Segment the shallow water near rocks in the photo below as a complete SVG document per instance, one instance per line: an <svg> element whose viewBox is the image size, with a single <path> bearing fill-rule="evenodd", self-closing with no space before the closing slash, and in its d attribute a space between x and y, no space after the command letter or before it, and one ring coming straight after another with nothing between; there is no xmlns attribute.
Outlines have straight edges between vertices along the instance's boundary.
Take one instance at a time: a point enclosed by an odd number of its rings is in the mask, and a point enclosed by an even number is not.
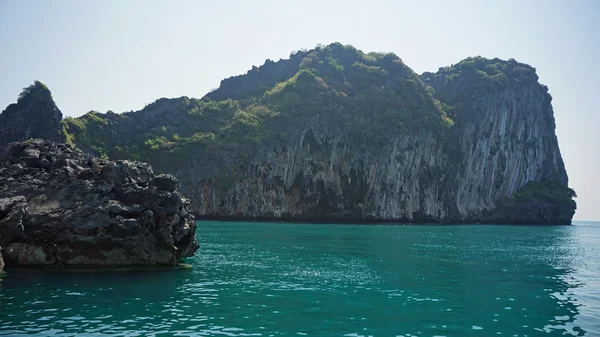
<svg viewBox="0 0 600 337"><path fill-rule="evenodd" d="M200 222L198 232L201 247L196 256L185 261L192 268L95 272L62 273L9 269L0 281L0 336L385 336L600 336L600 224L578 222L575 226L555 227L466 225L460 226L322 225L312 224Z"/></svg>

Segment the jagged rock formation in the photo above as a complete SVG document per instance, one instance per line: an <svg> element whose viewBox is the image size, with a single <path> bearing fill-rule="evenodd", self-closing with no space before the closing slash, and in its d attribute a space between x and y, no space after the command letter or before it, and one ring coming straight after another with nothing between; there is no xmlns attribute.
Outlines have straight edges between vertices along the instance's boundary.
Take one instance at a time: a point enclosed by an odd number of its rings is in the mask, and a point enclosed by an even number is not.
<svg viewBox="0 0 600 337"><path fill-rule="evenodd" d="M533 67L510 60L470 58L434 73L416 74L394 54L364 53L350 46L334 44L292 54L289 60L269 61L243 75L223 80L220 87L200 100L186 98L160 99L141 110L122 114L91 112L79 118L63 120L59 134L67 143L75 143L85 151L112 158L133 159L150 162L157 170L174 174L179 179L181 192L191 198L191 208L200 217L229 218L377 221L569 224L576 208L556 138L551 98L546 87L540 84Z"/></svg>
<svg viewBox="0 0 600 337"><path fill-rule="evenodd" d="M0 151L10 142L23 141L32 138L38 138L52 140L57 140L61 137L58 132L61 124L62 114L53 101L51 94L47 87L38 80L34 84L24 89L17 102L8 106L0 115Z"/></svg>
<svg viewBox="0 0 600 337"><path fill-rule="evenodd" d="M155 175L148 164L128 161L107 161L90 156L71 146L40 140L9 144L0 157L0 244L3 248L2 255L7 266L83 267L98 267L148 265L174 265L182 258L192 256L198 247L195 237L196 223L187 208L187 202L176 190L177 181L171 175Z"/></svg>

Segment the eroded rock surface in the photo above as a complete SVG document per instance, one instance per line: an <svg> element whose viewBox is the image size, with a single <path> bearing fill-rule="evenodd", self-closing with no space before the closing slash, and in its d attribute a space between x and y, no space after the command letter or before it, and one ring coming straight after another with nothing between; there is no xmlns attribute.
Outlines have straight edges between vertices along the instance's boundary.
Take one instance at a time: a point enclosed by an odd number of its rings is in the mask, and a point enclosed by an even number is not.
<svg viewBox="0 0 600 337"><path fill-rule="evenodd" d="M195 238L196 223L188 210L188 202L175 188L177 182L172 175L155 175L148 164L130 161L111 162L87 155L72 146L39 140L29 142L9 144L0 157L0 244L5 264L9 266L87 267L151 265L175 265L182 258L192 256L199 246Z"/></svg>

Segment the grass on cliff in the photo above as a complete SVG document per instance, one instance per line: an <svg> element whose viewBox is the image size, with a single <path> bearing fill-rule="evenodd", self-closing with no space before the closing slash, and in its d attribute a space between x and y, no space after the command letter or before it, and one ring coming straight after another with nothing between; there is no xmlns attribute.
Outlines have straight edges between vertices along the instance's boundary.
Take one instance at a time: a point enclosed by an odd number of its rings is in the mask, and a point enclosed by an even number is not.
<svg viewBox="0 0 600 337"><path fill-rule="evenodd" d="M62 132L67 142L95 152L100 156L116 159L132 159L150 162L157 171L176 171L178 165L184 165L191 153L200 153L220 170L224 184L235 179L236 174L246 169L260 146L290 145L291 135L303 127L310 119L326 120L332 123L326 127L338 128L346 134L349 145L360 151L379 151L400 135L413 135L423 131L431 131L445 142L451 160L458 163L461 154L452 135L454 122L460 109L460 102L514 85L526 85L538 81L534 68L514 61L491 60L480 57L469 58L449 67L442 68L436 73L425 73L419 77L393 53L365 53L351 46L335 43L328 46L320 46L312 50L293 53L289 59L275 62L268 59L261 67L254 67L246 74L223 80L219 88L206 95L202 100L184 97L173 99L161 98L138 111L121 114L92 112L77 118L65 118L62 123ZM513 200L544 200L556 202L572 202L573 191L565 187L550 187L531 183L514 196Z"/></svg>
<svg viewBox="0 0 600 337"><path fill-rule="evenodd" d="M364 53L351 46L345 46L338 43L292 55L291 60L271 61L243 76L234 78L235 86L222 85L213 95L220 97L237 97L241 100L224 99L217 101L208 98L203 100L183 98L175 99L160 99L141 110L120 115L91 112L79 118L66 118L63 122L63 133L67 142L91 149L102 156L164 162L199 148L210 148L211 151L233 153L240 158L250 157L261 145L270 142L285 144L289 139L290 127L315 116L325 116L349 134L349 140L363 150L378 149L386 145L400 133L418 132L427 127L443 137L444 132L454 124L447 112L448 108L436 100L417 75L392 53ZM263 85L257 87L244 83L247 79Z"/></svg>
<svg viewBox="0 0 600 337"><path fill-rule="evenodd" d="M576 208L576 202L572 199L577 197L575 191L568 187L563 185L550 183L543 183L531 181L522 188L512 197L510 201L515 202L519 202L542 201L556 203L562 203L569 204Z"/></svg>
<svg viewBox="0 0 600 337"><path fill-rule="evenodd" d="M62 128L61 132L67 144L82 146L86 146L96 152L99 157L104 158L108 158L108 152L107 145L111 140L103 130L110 128L108 121L98 112L92 111L78 118L73 118L67 117L61 121Z"/></svg>
<svg viewBox="0 0 600 337"><path fill-rule="evenodd" d="M426 72L421 75L423 82L435 89L434 96L447 105L445 110L451 119L455 119L460 108L456 109L455 105L460 105L465 101L509 88L516 88L537 83L538 79L535 68L511 59L507 61L496 58L490 59L479 57L470 57L454 65L441 68L436 72Z"/></svg>
<svg viewBox="0 0 600 337"><path fill-rule="evenodd" d="M351 46L336 43L292 54L289 59L275 62L268 60L261 67L254 67L246 74L223 80L220 87L201 100L184 97L175 99L162 98L138 111L121 114L91 112L79 118L66 118L63 122L63 131L66 141L94 151L99 155L117 159L128 158L150 162L160 170L170 169L192 152L218 153L233 158L239 171L243 169L259 148L265 145L288 145L292 134L313 118L330 121L328 127L338 128L348 135L347 141L354 147L362 151L377 151L386 146L400 134L408 135L430 130L447 144L450 151L456 142L451 135L455 117L460 108L453 105L457 95L479 95L514 84L536 81L535 69L512 60L486 59L481 57L469 58L435 73L428 73L418 76L393 53L365 53ZM459 151L452 151L451 157L458 161ZM435 84L443 80L443 86Z"/></svg>

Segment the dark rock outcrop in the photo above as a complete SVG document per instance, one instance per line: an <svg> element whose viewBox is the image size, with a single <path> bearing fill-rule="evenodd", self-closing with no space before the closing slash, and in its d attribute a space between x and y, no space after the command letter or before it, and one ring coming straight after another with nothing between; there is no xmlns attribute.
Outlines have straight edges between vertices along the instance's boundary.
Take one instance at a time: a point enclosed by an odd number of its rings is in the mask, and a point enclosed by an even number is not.
<svg viewBox="0 0 600 337"><path fill-rule="evenodd" d="M178 184L171 175L155 175L148 164L129 161L112 162L92 157L71 146L39 140L29 142L9 144L0 157L0 243L3 249L2 254L7 266L90 267L161 265L174 265L182 258L192 256L199 246L195 238L196 224L187 207L188 203L174 187Z"/></svg>
<svg viewBox="0 0 600 337"><path fill-rule="evenodd" d="M559 225L570 224L574 213L574 208L568 203L560 203L541 200L523 202L516 205L502 205L491 211L486 211L482 216L482 221L489 223L518 224L536 224Z"/></svg>
<svg viewBox="0 0 600 337"><path fill-rule="evenodd" d="M56 141L61 140L60 128L61 126L62 114L56 105L48 88L42 82L36 81L34 84L26 88L20 95L17 102L8 106L0 115L0 152L9 142L14 142L23 141L32 138L38 138Z"/></svg>

